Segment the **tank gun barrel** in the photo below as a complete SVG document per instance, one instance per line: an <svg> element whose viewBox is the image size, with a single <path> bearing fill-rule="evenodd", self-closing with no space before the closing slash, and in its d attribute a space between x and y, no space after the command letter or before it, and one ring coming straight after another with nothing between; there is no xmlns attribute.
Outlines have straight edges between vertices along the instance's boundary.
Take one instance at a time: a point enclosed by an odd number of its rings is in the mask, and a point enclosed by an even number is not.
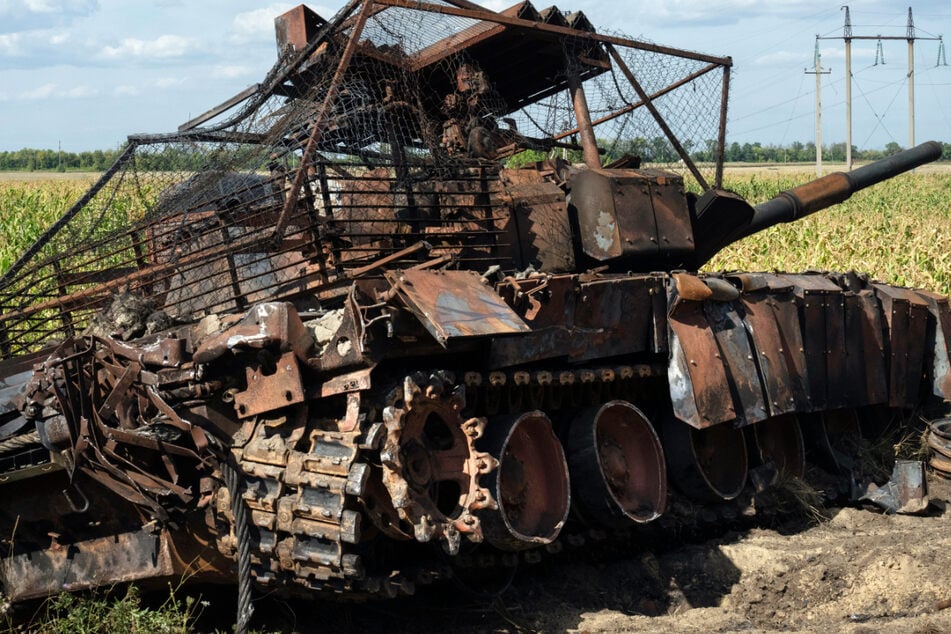
<svg viewBox="0 0 951 634"><path fill-rule="evenodd" d="M755 212L749 224L739 237L744 237L783 222L791 222L846 200L855 192L940 158L942 151L941 143L929 141L915 147L848 172L836 172L783 192L772 199L754 207Z"/></svg>

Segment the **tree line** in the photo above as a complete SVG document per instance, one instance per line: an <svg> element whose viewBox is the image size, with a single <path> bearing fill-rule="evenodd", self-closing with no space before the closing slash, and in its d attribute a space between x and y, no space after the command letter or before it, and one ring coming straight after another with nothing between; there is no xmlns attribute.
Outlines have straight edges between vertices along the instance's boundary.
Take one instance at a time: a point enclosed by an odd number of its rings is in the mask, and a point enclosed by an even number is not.
<svg viewBox="0 0 951 634"><path fill-rule="evenodd" d="M816 147L814 143L797 141L786 145L734 142L727 145L724 152L724 161L729 162L766 163L810 163L816 160ZM679 160L679 156L665 137L655 137L650 139L638 138L619 141L608 147L609 158L628 154L641 157L643 161L657 163L672 163ZM893 140L882 149L861 150L853 144L852 156L855 161L874 161L896 154L906 148ZM712 162L716 155L716 141L708 140L699 144L687 140L682 142L683 149L697 162ZM846 158L846 142L823 145L823 160L844 162ZM951 160L951 143L943 143L942 160Z"/></svg>
<svg viewBox="0 0 951 634"><path fill-rule="evenodd" d="M57 150L24 148L16 151L0 151L0 171L79 171L100 172L112 165L121 153L122 148L79 152L66 152ZM815 143L797 141L786 145L732 142L725 149L725 161L730 162L769 163L807 163L815 161ZM610 161L626 154L639 157L647 163L675 163L679 157L667 139L663 137L626 139L612 143L601 142L607 149L606 161ZM163 171L198 169L204 164L203 153L166 145L161 151L137 153L137 169ZM715 155L715 141L708 140L701 143L685 140L682 144L686 152L697 162L712 162ZM893 140L882 149L860 150L853 145L852 159L859 161L877 160L898 153L904 148ZM846 143L834 143L823 146L823 159L830 161L844 161L846 157ZM545 157L542 153L527 151L517 156L516 164L539 160ZM943 143L942 160L951 160L951 143Z"/></svg>
<svg viewBox="0 0 951 634"><path fill-rule="evenodd" d="M760 162L777 163L814 162L816 158L816 145L812 142L794 142L787 145L764 145L758 142L741 144L734 142L726 147L725 158L726 162ZM852 145L852 160L865 161L875 161L898 153L907 148L892 140L882 149L861 150ZM842 142L823 145L823 159L834 162L844 162L846 158L847 143ZM951 143L943 143L942 160L951 160Z"/></svg>
<svg viewBox="0 0 951 634"><path fill-rule="evenodd" d="M16 151L0 151L0 171L103 171L113 164L120 154L121 149L87 151L76 153L45 149L24 148Z"/></svg>

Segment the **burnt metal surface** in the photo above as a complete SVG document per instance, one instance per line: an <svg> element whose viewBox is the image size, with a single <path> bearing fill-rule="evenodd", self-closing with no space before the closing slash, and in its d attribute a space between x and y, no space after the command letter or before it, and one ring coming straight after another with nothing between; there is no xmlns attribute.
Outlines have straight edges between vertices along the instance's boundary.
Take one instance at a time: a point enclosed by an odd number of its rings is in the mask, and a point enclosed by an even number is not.
<svg viewBox="0 0 951 634"><path fill-rule="evenodd" d="M150 534L144 531L139 531L106 536L75 543L60 544L53 536L49 548L6 558L4 576L7 581L5 589L13 601L48 596L65 590L76 591L91 589L102 585L137 581L154 578L170 578L174 573L168 533Z"/></svg>
<svg viewBox="0 0 951 634"><path fill-rule="evenodd" d="M888 340L885 351L889 358L889 405L900 406L916 401L924 378L929 310L927 302L912 291L879 284L873 284L882 307Z"/></svg>
<svg viewBox="0 0 951 634"><path fill-rule="evenodd" d="M755 208L720 188L730 60L595 32L585 15L521 4L497 13L466 1L352 0L329 20L301 6L276 19L279 60L265 79L169 134L131 137L119 160L0 280L0 575L3 594L17 601L53 592L175 577L237 584L249 605L248 589L286 596L322 592L362 598L406 595L473 559L531 560L581 535L651 522L684 501L719 504L818 468L860 492L856 463L862 430L880 419L905 421L951 394L951 307L941 295L871 282L859 273L695 273L727 243L772 224L801 217L933 157L938 146L930 142L879 163L803 185ZM947 424L935 422L929 438L932 468L951 474ZM922 478L896 470L897 507L922 506L923 495L904 495ZM713 163L696 163L685 149L696 138L718 139ZM635 137L668 143L636 157Z"/></svg>
<svg viewBox="0 0 951 634"><path fill-rule="evenodd" d="M621 258L652 263L655 267L671 260L677 261L693 250L693 238L688 211L683 193L683 180L661 172L646 170L610 170L591 169L579 172L571 181L571 204L577 211L583 249L586 254L599 262Z"/></svg>
<svg viewBox="0 0 951 634"><path fill-rule="evenodd" d="M484 284L478 274L468 271L444 271L406 270L387 277L400 294L406 298L407 304L433 336L443 344L458 338L526 333L530 330L515 313L492 290Z"/></svg>
<svg viewBox="0 0 951 634"><path fill-rule="evenodd" d="M700 429L694 428L680 420L671 417L661 422L660 431L666 450L670 480L680 491L690 498L702 502L718 502L736 498L741 492L746 483L748 470L747 448L743 431L728 425L718 425Z"/></svg>
<svg viewBox="0 0 951 634"><path fill-rule="evenodd" d="M603 405L587 408L576 415L571 427L571 435L566 441L570 466L575 477L576 498L583 513L598 525L615 528L632 523L646 523L658 518L665 512L667 498L667 473L663 450L656 432L647 417L631 404L623 401L612 401Z"/></svg>
<svg viewBox="0 0 951 634"><path fill-rule="evenodd" d="M486 540L500 549L516 551L554 542L564 526L570 510L569 470L561 444L553 431L551 422L543 412L535 410L519 415L506 415L491 418L487 424L484 438L477 442L477 447L484 448L489 455L498 456L499 464L484 480L495 501L498 509L485 509L479 513Z"/></svg>
<svg viewBox="0 0 951 634"><path fill-rule="evenodd" d="M671 389L676 415L698 428L729 420L754 422L773 415L883 404L906 408L919 401L929 385L935 395L943 395L943 387L930 377L943 376L947 351L943 306L935 300L906 289L868 283L864 288L849 289L822 275L743 274L730 277L741 290L739 310L729 303L715 302L710 292L690 291L699 301L687 301L673 291L670 330L673 343L670 365ZM729 384L732 398L718 388ZM684 287L685 275L677 275L679 286Z"/></svg>
<svg viewBox="0 0 951 634"><path fill-rule="evenodd" d="M921 514L927 511L929 504L927 476L924 463L920 461L898 460L895 464L890 478L886 484L880 487L872 483L860 499L878 505L888 513L913 514Z"/></svg>
<svg viewBox="0 0 951 634"><path fill-rule="evenodd" d="M756 456L760 464L771 464L775 471L777 477L785 477L802 478L805 473L806 463L805 446L799 422L795 415L786 414L770 418L751 427Z"/></svg>

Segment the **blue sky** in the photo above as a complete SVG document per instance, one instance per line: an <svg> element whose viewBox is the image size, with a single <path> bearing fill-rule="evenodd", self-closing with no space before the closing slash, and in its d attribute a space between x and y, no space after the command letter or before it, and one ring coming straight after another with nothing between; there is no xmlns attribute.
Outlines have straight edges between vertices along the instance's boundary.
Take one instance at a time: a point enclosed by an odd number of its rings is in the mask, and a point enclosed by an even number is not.
<svg viewBox="0 0 951 634"><path fill-rule="evenodd" d="M172 131L182 123L261 79L276 58L272 18L298 3L238 0L0 0L0 150L40 147L74 151L117 147L129 133ZM633 38L734 58L728 141L784 144L814 139L815 77L802 72L813 65L815 35L841 36L843 19L840 3L821 0L603 0L567 0L558 8L583 11L595 25ZM863 149L879 148L891 141L908 145L907 42L883 41L885 64L875 65L876 41L853 42L853 143ZM951 66L936 67L938 42L921 40L915 46L916 141L935 139L951 143ZM832 72L823 78L823 142L845 141L844 45L841 40L822 40L823 66ZM858 0L850 4L854 35L905 36L908 1ZM951 1L934 0L911 3L919 36L951 35ZM342 0L326 0L308 5L328 18L342 5ZM498 11L511 1L485 0L481 3Z"/></svg>

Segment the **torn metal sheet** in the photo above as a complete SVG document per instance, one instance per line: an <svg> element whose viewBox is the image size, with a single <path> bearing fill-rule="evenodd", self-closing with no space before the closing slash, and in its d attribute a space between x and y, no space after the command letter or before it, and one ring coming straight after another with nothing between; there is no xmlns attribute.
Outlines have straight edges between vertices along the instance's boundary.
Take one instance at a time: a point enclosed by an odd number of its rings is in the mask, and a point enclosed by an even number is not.
<svg viewBox="0 0 951 634"><path fill-rule="evenodd" d="M731 302L708 301L703 303L704 311L716 339L722 361L726 367L729 378L727 386L734 397L737 416L737 424L742 425L754 423L769 417L758 366L743 320L737 311L737 306Z"/></svg>
<svg viewBox="0 0 951 634"><path fill-rule="evenodd" d="M922 514L928 509L929 503L927 479L924 462L920 461L896 460L891 477L887 483L880 487L872 483L859 500L873 503L883 509L886 513L913 514Z"/></svg>
<svg viewBox="0 0 951 634"><path fill-rule="evenodd" d="M738 415L729 388L729 380L716 339L701 302L681 301L676 304L669 317L670 357L668 371L671 398L676 416L698 429L736 419Z"/></svg>
<svg viewBox="0 0 951 634"><path fill-rule="evenodd" d="M478 273L471 271L448 271L407 270L398 272L387 272L386 277L427 329L444 346L452 339L525 333L530 332L530 328L523 321L489 286L485 285Z"/></svg>
<svg viewBox="0 0 951 634"><path fill-rule="evenodd" d="M284 350L293 350L302 361L306 362L312 353L315 342L313 337L304 326L292 304L281 302L268 302L253 306L239 322L232 326L207 338L200 343L193 356L195 363L209 363L230 350L237 349L261 349L276 344Z"/></svg>
<svg viewBox="0 0 951 634"><path fill-rule="evenodd" d="M760 375L767 398L768 409L772 417L797 411L797 400L794 390L794 381L793 374L787 364L783 340L773 307L777 300L764 291L750 293L744 293L742 297L743 323L752 341Z"/></svg>

